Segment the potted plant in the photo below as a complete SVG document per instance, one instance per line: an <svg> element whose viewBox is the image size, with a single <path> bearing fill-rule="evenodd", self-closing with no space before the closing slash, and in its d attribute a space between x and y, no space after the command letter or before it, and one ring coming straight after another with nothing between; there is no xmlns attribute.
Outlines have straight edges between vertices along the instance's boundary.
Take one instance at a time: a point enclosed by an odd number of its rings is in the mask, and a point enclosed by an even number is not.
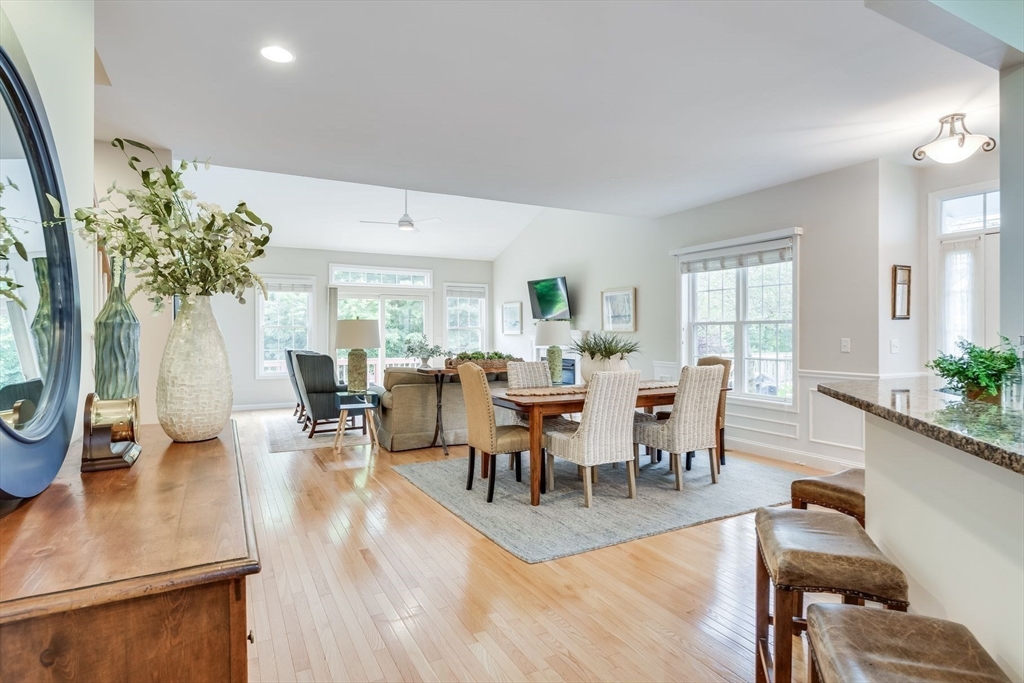
<svg viewBox="0 0 1024 683"><path fill-rule="evenodd" d="M419 369L430 369L429 361L434 357L450 356L440 345L430 345L426 335L418 335L407 340L405 347L404 352L407 357L413 357L418 358L422 361Z"/></svg>
<svg viewBox="0 0 1024 683"><path fill-rule="evenodd" d="M219 436L230 415L232 400L231 372L225 344L212 311L210 299L213 294L230 293L242 304L246 289L257 288L267 295L262 281L248 265L264 255L272 228L241 202L231 211L200 201L186 189L181 177L190 164L184 160L175 167L144 166L140 158L126 152L126 146L148 152L157 160L155 152L145 144L116 138L111 144L122 151L142 184L140 188L123 188L114 184L96 206L75 210L81 237L104 245L107 253L124 259L141 284L132 293L143 290L158 311L168 299L178 298L181 304L166 343L157 381L157 417L165 432L176 441L201 441ZM122 199L117 203L111 200L114 195Z"/></svg>
<svg viewBox="0 0 1024 683"><path fill-rule="evenodd" d="M991 348L984 348L961 338L957 343L960 353L940 354L936 359L926 364L928 368L935 370L937 375L946 380L948 389L960 393L970 400L978 400L999 404L1003 378L1017 367L1017 356L1007 338L1001 336L1001 343Z"/></svg>
<svg viewBox="0 0 1024 683"><path fill-rule="evenodd" d="M455 368L464 363L471 362L477 365L483 369L491 372L507 370L507 363L510 361L523 361L515 356L495 351L496 352L463 352L456 355L452 358L448 358L446 362L446 367Z"/></svg>
<svg viewBox="0 0 1024 683"><path fill-rule="evenodd" d="M584 383L589 383L594 372L601 371L617 371L630 369L628 356L640 350L640 343L615 334L590 333L573 343L572 349L581 356L581 373Z"/></svg>

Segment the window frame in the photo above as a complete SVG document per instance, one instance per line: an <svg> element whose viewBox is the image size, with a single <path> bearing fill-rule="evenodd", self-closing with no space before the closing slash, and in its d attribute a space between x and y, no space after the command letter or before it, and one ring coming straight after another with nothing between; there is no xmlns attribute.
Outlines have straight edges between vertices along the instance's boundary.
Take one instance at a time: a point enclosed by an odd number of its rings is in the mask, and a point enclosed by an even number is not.
<svg viewBox="0 0 1024 683"><path fill-rule="evenodd" d="M308 318L307 335L309 350L316 350L316 341L317 283L316 276L276 275L260 275L265 284L277 283L309 285L311 289L308 293ZM258 287L255 295L256 303L255 322L256 346L255 369L255 380L275 380L288 379L287 369L282 373L267 373L263 371L264 339L264 327L263 322L266 299Z"/></svg>
<svg viewBox="0 0 1024 683"><path fill-rule="evenodd" d="M928 318L927 322L929 351L928 358L938 353L942 335L939 328L942 318L940 313L942 294L939 290L941 282L941 263L940 246L942 242L964 240L976 237L980 239L980 249L982 253L982 263L977 265L984 270L988 257L985 237L989 235L1000 234L1000 228L985 227L974 230L942 233L942 202L956 199L995 192L1001 192L999 180L992 180L928 193L928 228L927 243L928 287ZM981 291L981 311L985 311L985 292ZM983 316L980 330L984 334L986 323ZM983 346L986 339L979 341Z"/></svg>
<svg viewBox="0 0 1024 683"><path fill-rule="evenodd" d="M488 284L484 283L454 282L445 282L442 287L443 323L443 346L447 350L450 344L449 338L448 311L448 292L450 288L469 287L482 288L484 292L480 326L481 334L481 351L487 353L490 349L489 339L490 335L488 310L490 305L490 288ZM475 329L473 328L454 328L458 329Z"/></svg>
<svg viewBox="0 0 1024 683"><path fill-rule="evenodd" d="M359 265L339 264L331 263L329 267L328 282L329 286L344 288L352 287L361 288L383 289L394 288L406 290L415 290L420 291L433 289L433 271L429 269L363 266ZM335 273L344 271L366 273L393 274L422 275L425 279L424 285L389 283L365 283L339 282L335 281Z"/></svg>
<svg viewBox="0 0 1024 683"><path fill-rule="evenodd" d="M679 365L696 363L695 324L695 309L696 301L692 285L692 273L684 274L679 271L679 266L687 254L736 247L748 247L755 248L758 244L788 238L792 239L792 312L792 377L793 391L789 399L747 393L737 390L741 381L745 383L745 364L733 358L733 390L727 393L727 401L733 404L795 412L800 410L800 327L799 322L801 237L804 229L793 227L674 250L670 254L676 258L677 314L677 347L679 354L677 361ZM751 323L767 323L775 321L746 321L742 319L745 313L741 308L746 306L746 294L737 289L737 320L732 323L740 334L735 336L734 343L741 357L745 346L745 325ZM737 284L746 282L746 273L737 278Z"/></svg>

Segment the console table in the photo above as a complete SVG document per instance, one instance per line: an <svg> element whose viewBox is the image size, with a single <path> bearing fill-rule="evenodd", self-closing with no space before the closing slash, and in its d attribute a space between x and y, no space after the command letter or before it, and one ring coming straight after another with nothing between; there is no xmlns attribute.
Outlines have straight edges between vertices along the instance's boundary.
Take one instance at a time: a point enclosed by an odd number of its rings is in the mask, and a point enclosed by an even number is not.
<svg viewBox="0 0 1024 683"><path fill-rule="evenodd" d="M142 427L140 439L143 451L133 468L80 474L80 445L73 447L55 481L41 495L25 501L0 501L0 681L247 681L246 575L259 572L260 565L234 421L216 440L189 444L172 443L157 425Z"/></svg>

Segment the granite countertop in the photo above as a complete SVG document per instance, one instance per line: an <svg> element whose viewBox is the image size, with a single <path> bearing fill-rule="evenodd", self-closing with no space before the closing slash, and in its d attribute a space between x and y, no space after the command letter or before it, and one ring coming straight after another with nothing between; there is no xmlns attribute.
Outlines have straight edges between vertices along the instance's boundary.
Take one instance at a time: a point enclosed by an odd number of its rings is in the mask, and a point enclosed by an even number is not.
<svg viewBox="0 0 1024 683"><path fill-rule="evenodd" d="M1024 412L1004 410L1001 406L978 401L968 401L957 395L940 391L944 384L938 377L915 377L902 379L833 381L817 385L819 392L913 431L1020 474L1024 474Z"/></svg>

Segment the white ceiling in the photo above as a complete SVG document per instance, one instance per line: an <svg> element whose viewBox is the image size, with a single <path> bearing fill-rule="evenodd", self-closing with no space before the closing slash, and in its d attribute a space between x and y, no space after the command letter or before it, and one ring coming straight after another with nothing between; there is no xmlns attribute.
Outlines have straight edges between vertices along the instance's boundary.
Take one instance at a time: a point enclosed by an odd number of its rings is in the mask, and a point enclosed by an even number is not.
<svg viewBox="0 0 1024 683"><path fill-rule="evenodd" d="M265 221L273 225L272 246L492 260L542 211L539 207L488 200L418 192L409 192L409 213L415 221L437 216L444 222L423 224L416 233L401 232L396 226L360 224L361 220L397 222L404 210L403 190L384 187L216 166L206 171L200 163L198 171L190 167L184 178L186 186L204 200L232 209L242 200Z"/></svg>
<svg viewBox="0 0 1024 683"><path fill-rule="evenodd" d="M974 132L998 133L998 73L867 10L860 0L818 1L640 2L321 2L290 1L118 2L99 0L96 10L96 42L113 87L97 87L97 135L135 137L169 147L179 156L209 158L222 165L547 206L638 216L661 215L877 157L889 157L909 163L912 149L935 136L938 116L964 110ZM258 54L268 44L280 44L296 53L295 63L275 65Z"/></svg>

